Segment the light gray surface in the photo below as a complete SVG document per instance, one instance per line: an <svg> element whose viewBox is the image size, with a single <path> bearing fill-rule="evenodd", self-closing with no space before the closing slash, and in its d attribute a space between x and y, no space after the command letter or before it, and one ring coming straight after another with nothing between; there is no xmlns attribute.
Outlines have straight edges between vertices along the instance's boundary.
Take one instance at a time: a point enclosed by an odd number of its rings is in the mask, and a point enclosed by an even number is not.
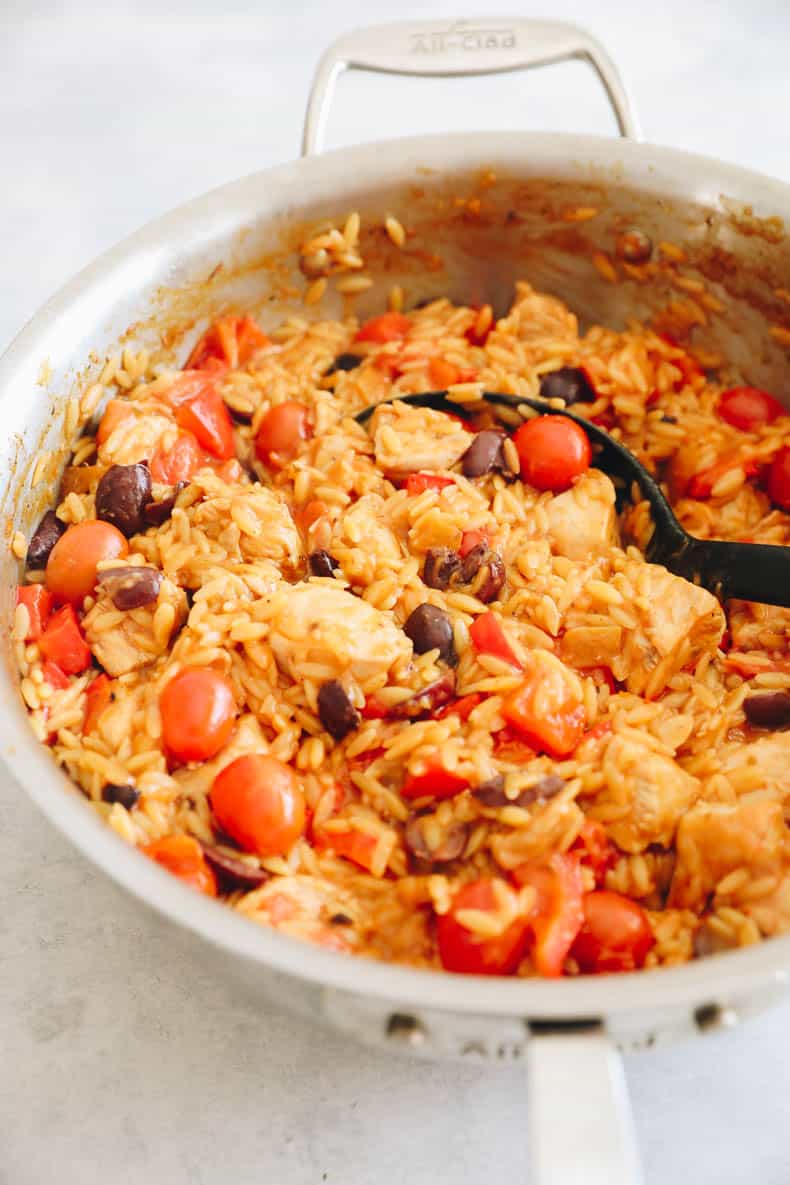
<svg viewBox="0 0 790 1185"><path fill-rule="evenodd" d="M128 1183L224 1185L341 1183L345 1185L475 1185L525 1179L523 1072L415 1065L358 1050L312 1026L250 1004L187 960L166 930L148 928L146 918L67 847L15 791L0 787L0 1181L2 1185ZM352 3L200 3L50 4L5 0L0 55L0 138L6 163L0 239L5 281L0 298L0 341L5 341L49 293L87 260L156 213L220 182L294 155L312 65L332 33L360 21ZM790 95L785 66L790 10L781 0L724 4L668 0L660 10L604 0L592 10L579 0L540 5L533 1L520 12L587 22L627 73L647 138L732 159L790 180L783 120ZM790 1067L785 1053L790 1004L727 1035L627 1059L648 1182L785 1182L788 1176L785 1134L790 1106ZM470 83L347 78L329 130L332 143L447 127L557 127L589 131L609 128L604 102L582 65ZM402 7L401 15L455 14L453 4ZM387 20L399 15L379 1L365 6L366 19Z"/></svg>

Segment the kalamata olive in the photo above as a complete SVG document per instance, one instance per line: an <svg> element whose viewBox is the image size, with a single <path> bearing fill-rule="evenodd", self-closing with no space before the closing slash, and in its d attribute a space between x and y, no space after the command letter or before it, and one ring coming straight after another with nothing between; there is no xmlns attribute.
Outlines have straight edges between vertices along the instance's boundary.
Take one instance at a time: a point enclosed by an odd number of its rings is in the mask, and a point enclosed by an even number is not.
<svg viewBox="0 0 790 1185"><path fill-rule="evenodd" d="M430 548L426 554L422 578L424 583L429 587L445 591L449 586L451 578L459 569L461 560L457 551L442 547L442 548Z"/></svg>
<svg viewBox="0 0 790 1185"><path fill-rule="evenodd" d="M358 727L361 717L354 707L341 683L337 680L332 680L323 684L319 690L317 698L319 717L326 731L336 740L340 741L349 733Z"/></svg>
<svg viewBox="0 0 790 1185"><path fill-rule="evenodd" d="M487 429L477 433L471 444L462 457L462 471L465 477L474 478L487 474L493 471L501 471L505 466L503 450L505 435L502 431Z"/></svg>
<svg viewBox="0 0 790 1185"><path fill-rule="evenodd" d="M139 463L131 465L112 465L100 479L96 492L95 506L97 518L110 523L123 533L127 538L144 529L145 525L143 509L151 500L151 476L147 464Z"/></svg>
<svg viewBox="0 0 790 1185"><path fill-rule="evenodd" d="M514 799L505 795L505 778L501 775L495 775L477 787L473 792L475 799L487 808L496 809L507 806L515 806L525 809L537 802L545 801L558 793L564 788L565 782L558 775L550 774L541 778L532 785L524 789Z"/></svg>
<svg viewBox="0 0 790 1185"><path fill-rule="evenodd" d="M98 584L107 591L115 607L122 611L133 610L152 603L157 600L161 586L162 578L160 571L152 567L127 565L105 569L98 574Z"/></svg>
<svg viewBox="0 0 790 1185"><path fill-rule="evenodd" d="M447 827L439 829L431 815L415 813L410 816L404 827L404 843L412 858L409 863L413 872L428 872L433 864L443 864L459 858L463 854L469 835L469 825L463 822L453 821ZM436 837L431 834L435 827L437 832ZM431 841L436 842L436 847L431 847Z"/></svg>
<svg viewBox="0 0 790 1185"><path fill-rule="evenodd" d="M468 592L484 603L489 603L496 599L504 584L506 575L504 563L500 555L489 547L487 543L481 541L464 558L460 572L460 582L469 586Z"/></svg>
<svg viewBox="0 0 790 1185"><path fill-rule="evenodd" d="M342 912L338 912L331 915L329 919L330 924L341 926L353 925L353 919L348 915Z"/></svg>
<svg viewBox="0 0 790 1185"><path fill-rule="evenodd" d="M633 264L640 264L645 262L650 258L653 248L651 240L647 234L637 228L629 228L618 235L615 241L615 252L618 258Z"/></svg>
<svg viewBox="0 0 790 1185"><path fill-rule="evenodd" d="M102 798L105 803L113 804L117 803L129 810L135 806L140 797L140 793L133 785L127 784L117 784L107 783L102 790Z"/></svg>
<svg viewBox="0 0 790 1185"><path fill-rule="evenodd" d="M728 949L729 945L724 937L713 930L703 920L693 936L693 948L695 957L699 958L714 955Z"/></svg>
<svg viewBox="0 0 790 1185"><path fill-rule="evenodd" d="M392 706L386 716L391 719L416 719L422 716L429 715L454 699L456 682L455 674L452 670L444 673L441 678L430 684L415 695Z"/></svg>
<svg viewBox="0 0 790 1185"><path fill-rule="evenodd" d="M428 603L422 603L411 613L404 625L404 633L411 639L416 654L422 654L434 649L438 649L440 658L449 663L455 663L454 633L450 618L443 610Z"/></svg>
<svg viewBox="0 0 790 1185"><path fill-rule="evenodd" d="M363 360L362 356L349 352L341 352L334 360L325 373L327 376L339 371L347 372L357 368Z"/></svg>
<svg viewBox="0 0 790 1185"><path fill-rule="evenodd" d="M181 481L174 486L171 493L159 501L148 501L143 508L143 516L146 525L155 526L161 525L171 517L178 494L187 486L187 482Z"/></svg>
<svg viewBox="0 0 790 1185"><path fill-rule="evenodd" d="M520 792L516 800L516 805L523 807L529 806L536 802L547 800L557 795L565 786L565 781L556 774L549 774L542 777L530 786Z"/></svg>
<svg viewBox="0 0 790 1185"><path fill-rule="evenodd" d="M36 570L45 568L50 553L57 542L66 529L66 525L59 520L53 510L49 510L43 516L30 541L27 552L26 561L27 568Z"/></svg>
<svg viewBox="0 0 790 1185"><path fill-rule="evenodd" d="M213 845L201 844L204 856L207 862L218 876L226 889L237 888L252 889L262 884L269 878L269 874L259 866L236 857L222 848Z"/></svg>
<svg viewBox="0 0 790 1185"><path fill-rule="evenodd" d="M311 553L308 558L308 564L312 575L319 577L332 577L336 568L338 567L337 561L325 550L319 549Z"/></svg>
<svg viewBox="0 0 790 1185"><path fill-rule="evenodd" d="M503 775L496 774L481 783L472 791L473 797L485 807L495 809L512 804L512 800L505 796L505 780Z"/></svg>
<svg viewBox="0 0 790 1185"><path fill-rule="evenodd" d="M545 399L560 399L568 406L581 402L595 402L596 394L585 373L582 369L570 367L563 367L543 375L540 384L540 396Z"/></svg>
<svg viewBox="0 0 790 1185"><path fill-rule="evenodd" d="M779 729L790 726L790 691L766 691L747 696L743 703L744 712L749 723L757 727L769 729Z"/></svg>

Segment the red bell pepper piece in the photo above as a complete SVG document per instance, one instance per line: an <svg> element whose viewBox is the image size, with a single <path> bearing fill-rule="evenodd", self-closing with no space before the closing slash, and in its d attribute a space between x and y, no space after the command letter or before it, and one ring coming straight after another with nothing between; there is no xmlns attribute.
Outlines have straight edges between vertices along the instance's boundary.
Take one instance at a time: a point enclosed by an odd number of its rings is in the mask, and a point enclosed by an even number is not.
<svg viewBox="0 0 790 1185"><path fill-rule="evenodd" d="M55 663L66 674L72 675L81 673L91 665L92 656L79 624L74 607L70 604L64 606L51 617L39 640L39 648L44 657Z"/></svg>
<svg viewBox="0 0 790 1185"><path fill-rule="evenodd" d="M102 673L90 684L86 691L86 706L83 724L83 734L90 733L95 727L101 715L111 702L113 697L111 680L106 674Z"/></svg>
<svg viewBox="0 0 790 1185"><path fill-rule="evenodd" d="M41 636L51 615L53 598L50 592L42 585L28 585L17 588L17 604L23 604L27 609L29 620L25 641L37 641Z"/></svg>
<svg viewBox="0 0 790 1185"><path fill-rule="evenodd" d="M234 455L233 423L227 408L219 393L212 387L209 387L176 408L176 420L180 427L192 433L200 445L213 456L221 460L230 460Z"/></svg>
<svg viewBox="0 0 790 1185"><path fill-rule="evenodd" d="M68 677L57 664L48 660L42 664L42 671L46 682L55 690L62 690L70 687L70 681Z"/></svg>
<svg viewBox="0 0 790 1185"><path fill-rule="evenodd" d="M475 528L463 532L458 551L461 558L465 558L473 549L481 543L490 544L490 536L487 528Z"/></svg>
<svg viewBox="0 0 790 1185"><path fill-rule="evenodd" d="M562 973L564 962L584 920L582 879L577 858L570 854L554 853L546 863L527 863L515 869L513 875L518 884L532 886L536 891L536 901L530 920L532 935L532 959L539 974L549 977L559 977Z"/></svg>
<svg viewBox="0 0 790 1185"><path fill-rule="evenodd" d="M490 655L501 659L518 669L522 669L521 664L510 646L499 620L492 612L488 611L477 617L470 628L470 638L475 649L478 653Z"/></svg>
<svg viewBox="0 0 790 1185"><path fill-rule="evenodd" d="M593 872L596 886L600 887L604 883L606 872L614 865L617 855L616 849L608 837L603 824L596 820L587 818L582 825L580 832L570 849L572 853L576 853L582 865L588 866Z"/></svg>
<svg viewBox="0 0 790 1185"><path fill-rule="evenodd" d="M372 866L373 858L378 842L375 836L350 828L346 830L324 829L314 829L314 843L317 849L321 851L331 849L336 855L349 860L370 872Z"/></svg>
<svg viewBox="0 0 790 1185"><path fill-rule="evenodd" d="M482 693L473 693L454 700L439 709L434 715L434 719L440 720L450 715L457 715L462 721L466 721L474 709L484 698Z"/></svg>
<svg viewBox="0 0 790 1185"><path fill-rule="evenodd" d="M437 762L428 765L425 771L421 774L409 776L400 791L402 798L413 799L424 797L432 797L436 799L443 799L452 797L466 789L469 784L466 779L452 772L448 771Z"/></svg>
<svg viewBox="0 0 790 1185"><path fill-rule="evenodd" d="M398 312L388 312L370 319L361 326L355 337L356 341L368 341L378 343L384 343L405 338L411 327L411 323L408 317Z"/></svg>
<svg viewBox="0 0 790 1185"><path fill-rule="evenodd" d="M455 483L453 478L427 473L411 473L406 477L405 488L410 496L419 495L429 489L440 490Z"/></svg>

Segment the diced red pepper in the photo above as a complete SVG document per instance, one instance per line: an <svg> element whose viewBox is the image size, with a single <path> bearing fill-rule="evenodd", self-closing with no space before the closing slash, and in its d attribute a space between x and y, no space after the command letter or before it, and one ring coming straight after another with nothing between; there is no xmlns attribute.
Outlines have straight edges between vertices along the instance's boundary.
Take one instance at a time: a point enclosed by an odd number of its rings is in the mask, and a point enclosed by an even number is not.
<svg viewBox="0 0 790 1185"><path fill-rule="evenodd" d="M23 604L27 609L29 620L25 641L38 641L51 615L53 598L50 592L42 585L20 586L17 590L17 604Z"/></svg>
<svg viewBox="0 0 790 1185"><path fill-rule="evenodd" d="M373 362L374 367L387 378L392 382L403 373L402 368L403 359L401 355L386 353L380 353L375 358Z"/></svg>
<svg viewBox="0 0 790 1185"><path fill-rule="evenodd" d="M434 719L440 720L450 715L457 715L462 721L466 721L476 706L481 703L484 697L481 693L473 693L468 695L454 700L438 710L434 715Z"/></svg>
<svg viewBox="0 0 790 1185"><path fill-rule="evenodd" d="M437 918L437 940L440 959L445 970L461 974L496 975L511 975L515 973L525 954L529 932L529 921L523 914L516 912L518 904L513 889L503 881L498 882L498 894L494 888L494 882L488 878L461 885L453 897L450 910ZM496 915L501 906L498 897L504 897L510 903L515 915L513 921L500 933L486 937L474 932L465 925L463 916L466 911Z"/></svg>
<svg viewBox="0 0 790 1185"><path fill-rule="evenodd" d="M615 847L609 839L602 822L587 818L584 822L578 835L571 848L571 852L577 853L582 865L588 866L593 872L596 886L600 887L604 883L606 872L615 864L617 853Z"/></svg>
<svg viewBox="0 0 790 1185"><path fill-rule="evenodd" d="M314 843L317 849L322 851L330 849L338 856L349 860L368 871L372 868L373 858L378 842L376 836L351 828L343 831L323 828L314 830Z"/></svg>
<svg viewBox="0 0 790 1185"><path fill-rule="evenodd" d="M192 432L182 430L169 450L156 449L150 461L150 471L153 482L169 485L174 485L180 482L188 482L198 470L205 466L207 462L195 436Z"/></svg>
<svg viewBox="0 0 790 1185"><path fill-rule="evenodd" d="M92 682L86 690L86 706L83 724L83 735L92 732L102 714L112 701L112 682L106 674L102 673Z"/></svg>
<svg viewBox="0 0 790 1185"><path fill-rule="evenodd" d="M424 797L432 797L436 799L443 799L452 797L466 789L469 784L466 779L453 772L448 771L438 762L429 765L423 774L409 776L400 791L402 798L413 799Z"/></svg>
<svg viewBox="0 0 790 1185"><path fill-rule="evenodd" d="M526 677L523 683L506 697L502 706L502 714L519 735L536 749L559 759L569 756L580 742L584 733L585 711L576 686L571 682L570 673L555 663L549 663L547 654L537 651L531 655Z"/></svg>
<svg viewBox="0 0 790 1185"><path fill-rule="evenodd" d="M387 312L371 319L364 323L355 336L355 341L366 341L381 343L402 339L406 337L411 327L411 323L408 317L398 312Z"/></svg>
<svg viewBox="0 0 790 1185"><path fill-rule="evenodd" d="M377 700L375 696L368 696L365 701L360 713L363 718L367 720L384 719L389 715L389 708Z"/></svg>
<svg viewBox="0 0 790 1185"><path fill-rule="evenodd" d="M490 655L503 660L518 669L522 669L521 664L510 645L498 619L492 612L489 611L478 616L470 627L470 638L477 653Z"/></svg>
<svg viewBox="0 0 790 1185"><path fill-rule="evenodd" d="M45 680L54 690L64 690L70 686L70 681L68 677L57 664L48 660L42 664L42 672Z"/></svg>
<svg viewBox="0 0 790 1185"><path fill-rule="evenodd" d="M196 344L186 364L185 369L217 370L217 362L221 367L234 369L246 363L257 349L269 344L269 340L254 320L248 316L240 318L233 316L226 316L218 319Z"/></svg>
<svg viewBox="0 0 790 1185"><path fill-rule="evenodd" d="M410 496L418 495L430 489L440 490L455 483L453 478L427 473L420 472L409 474L406 479L405 488Z"/></svg>
<svg viewBox="0 0 790 1185"><path fill-rule="evenodd" d="M176 420L180 427L192 433L200 445L213 456L221 460L230 460L234 455L233 425L230 414L220 394L213 388L208 388L182 404L175 411Z"/></svg>
<svg viewBox="0 0 790 1185"><path fill-rule="evenodd" d="M43 656L55 663L66 674L79 674L91 665L92 656L81 629L73 605L69 604L64 606L51 617L39 640L39 647Z"/></svg>
<svg viewBox="0 0 790 1185"><path fill-rule="evenodd" d="M532 886L536 891L536 902L531 915L532 945L532 959L539 974L549 977L557 977L562 974L564 962L584 920L582 879L577 857L568 854L554 853L545 864L527 863L515 869L513 875L518 884Z"/></svg>
<svg viewBox="0 0 790 1185"><path fill-rule="evenodd" d="M465 558L473 549L481 543L490 544L490 536L487 528L475 528L463 532L458 551L461 558Z"/></svg>

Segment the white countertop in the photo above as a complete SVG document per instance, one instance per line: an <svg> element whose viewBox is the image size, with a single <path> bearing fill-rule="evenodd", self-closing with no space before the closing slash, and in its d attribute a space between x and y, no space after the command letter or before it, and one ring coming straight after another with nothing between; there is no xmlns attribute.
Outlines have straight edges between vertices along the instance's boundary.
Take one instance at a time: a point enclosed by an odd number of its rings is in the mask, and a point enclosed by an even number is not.
<svg viewBox="0 0 790 1185"><path fill-rule="evenodd" d="M302 1021L250 1003L185 960L175 945L53 832L24 797L5 784L0 796L0 1185L138 1185L424 1185L495 1185L526 1180L525 1102L522 1071L418 1064L365 1051ZM6 167L0 205L0 343L4 343L50 293L92 257L154 215L214 185L295 155L311 69L328 39L359 22L360 7L349 0L187 2L4 0L0 63L0 141ZM520 11L588 23L626 73L648 139L717 155L790 180L787 136L789 7L784 0L671 0L643 7L624 0L555 0L549 5L529 0ZM790 1003L727 1034L626 1059L648 1184L691 1182L786 1184L790 1096ZM462 82L411 81L355 75L344 80L330 128L333 143L447 128L535 126L593 131L611 128L592 73L575 64L530 74ZM391 6L368 0L365 18L384 21L400 16L459 15L452 3Z"/></svg>

